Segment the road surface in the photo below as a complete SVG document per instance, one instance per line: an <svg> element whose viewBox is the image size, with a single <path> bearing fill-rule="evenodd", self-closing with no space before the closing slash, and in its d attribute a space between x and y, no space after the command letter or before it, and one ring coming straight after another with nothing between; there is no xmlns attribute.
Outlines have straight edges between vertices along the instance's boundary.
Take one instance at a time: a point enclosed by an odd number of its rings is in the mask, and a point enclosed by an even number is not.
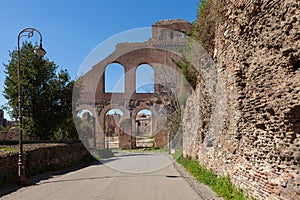
<svg viewBox="0 0 300 200"><path fill-rule="evenodd" d="M34 185L22 188L14 192L0 198L2 200L92 200L179 200L192 200L201 199L195 191L190 186L186 181L175 169L169 156L161 154L132 154L122 153L113 158L104 160L102 164L94 164L78 170L59 175L43 180L39 181Z"/></svg>

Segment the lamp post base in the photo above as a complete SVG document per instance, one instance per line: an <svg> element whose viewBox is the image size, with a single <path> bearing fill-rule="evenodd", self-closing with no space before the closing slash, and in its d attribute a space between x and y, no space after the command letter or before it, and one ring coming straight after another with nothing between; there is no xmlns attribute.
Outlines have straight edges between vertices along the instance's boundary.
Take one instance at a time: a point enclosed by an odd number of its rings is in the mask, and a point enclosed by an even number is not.
<svg viewBox="0 0 300 200"><path fill-rule="evenodd" d="M18 169L18 179L17 181L18 185L23 186L25 186L27 181L27 178L25 172L25 166L23 165L23 161L22 163L24 156L23 158L22 154L19 154Z"/></svg>
<svg viewBox="0 0 300 200"><path fill-rule="evenodd" d="M27 180L26 176L19 176L18 179L17 184L20 186L26 186L27 182Z"/></svg>

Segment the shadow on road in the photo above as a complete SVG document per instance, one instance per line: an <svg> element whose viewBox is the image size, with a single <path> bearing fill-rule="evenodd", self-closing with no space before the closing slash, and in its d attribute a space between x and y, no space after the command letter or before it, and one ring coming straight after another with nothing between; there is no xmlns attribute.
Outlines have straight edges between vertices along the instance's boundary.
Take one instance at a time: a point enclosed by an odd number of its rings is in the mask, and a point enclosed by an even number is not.
<svg viewBox="0 0 300 200"><path fill-rule="evenodd" d="M115 153L114 157L113 157L90 163L86 163L82 164L62 170L57 171L49 172L39 175L31 177L28 178L26 186L22 186L24 187L27 187L35 185L50 184L50 183L67 182L80 181L98 179L120 178L126 178L144 176L159 176L169 178L179 178L183 176L163 175L158 175L150 174L148 175L143 173L137 174L126 174L114 176L101 176L93 177L78 179L53 180L51 180L51 178L79 170L90 166L106 164L106 163L114 161L128 157L141 156L153 156L153 154L151 153ZM16 185L18 184L13 184L0 188L0 198L5 195L12 193L18 190L23 187Z"/></svg>
<svg viewBox="0 0 300 200"><path fill-rule="evenodd" d="M41 181L50 179L54 177L55 176L63 175L64 174L75 171L85 168L89 166L96 165L100 165L103 163L97 162L94 162L90 163L86 163L82 164L72 167L62 170L44 173L36 176L30 177L29 177L27 181L26 186L22 186L24 187L35 185L39 182ZM23 187L18 185L16 184L12 184L1 188L0 186L0 197L16 191L22 188Z"/></svg>
<svg viewBox="0 0 300 200"><path fill-rule="evenodd" d="M41 183L37 183L36 185L41 185L55 183L70 182L81 181L92 180L103 179L120 178L129 178L144 177L148 176L155 177L175 178L183 178L182 176L166 175L159 175L147 174L149 175L143 174L139 174L137 175L125 175L107 176L99 176L86 178L72 179L57 180L51 181L45 181Z"/></svg>
<svg viewBox="0 0 300 200"><path fill-rule="evenodd" d="M156 154L157 153L115 153L114 156L117 157L124 157L139 156L152 156Z"/></svg>

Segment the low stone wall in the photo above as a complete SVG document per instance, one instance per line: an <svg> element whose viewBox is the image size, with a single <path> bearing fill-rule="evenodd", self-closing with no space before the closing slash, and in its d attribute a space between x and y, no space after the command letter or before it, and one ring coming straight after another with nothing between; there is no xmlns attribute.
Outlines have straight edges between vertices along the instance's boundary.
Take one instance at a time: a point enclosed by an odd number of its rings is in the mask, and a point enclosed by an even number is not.
<svg viewBox="0 0 300 200"><path fill-rule="evenodd" d="M24 158L26 166L26 176L31 176L39 174L44 172L58 170L67 168L83 162L93 161L93 158L81 143L75 143L73 144L49 144L43 145L39 144L28 149L25 148L25 158ZM9 153L0 155L0 185L16 182L17 178L18 170L18 153Z"/></svg>
<svg viewBox="0 0 300 200"><path fill-rule="evenodd" d="M7 153L9 154L0 155L0 185L4 185L3 184L12 182L16 180L17 180L18 167L17 162L18 164L18 153Z"/></svg>
<svg viewBox="0 0 300 200"><path fill-rule="evenodd" d="M18 132L14 130L16 129L14 128L12 128L8 131L0 131L0 140L18 140Z"/></svg>

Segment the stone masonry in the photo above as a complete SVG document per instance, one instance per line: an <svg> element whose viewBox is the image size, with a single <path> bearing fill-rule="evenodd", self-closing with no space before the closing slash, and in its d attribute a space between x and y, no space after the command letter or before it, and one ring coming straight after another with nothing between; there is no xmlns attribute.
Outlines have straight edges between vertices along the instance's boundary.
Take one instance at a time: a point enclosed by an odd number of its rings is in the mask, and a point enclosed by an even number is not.
<svg viewBox="0 0 300 200"><path fill-rule="evenodd" d="M221 175L228 174L234 183L255 198L264 199L300 199L300 1L290 0L245 0L241 1L225 0L225 6L223 12L223 20L217 30L214 60L216 67L218 81L215 86L217 92L211 96L207 95L204 83L200 81L193 95L189 97L184 115L183 129L184 133L184 156L198 158L199 163ZM220 113L219 117L213 113ZM217 122L219 128L215 127Z"/></svg>
<svg viewBox="0 0 300 200"><path fill-rule="evenodd" d="M179 70L175 61L181 60L182 58L178 51L181 48L185 47L186 41L186 35L190 35L190 30L191 24L184 20L174 19L176 20L162 20L156 23L152 27L152 36L147 42L135 42L121 43L117 44L114 52L98 63L80 79L82 82L82 87L80 93L80 99L78 105L74 108L77 112L81 110L88 110L96 119L95 124L96 140L95 145L90 148L104 148L104 132L105 128L104 119L107 112L111 109L119 109L125 114L120 121L120 137L119 148L128 148L135 147L136 125L136 116L139 111L146 108L152 112L152 125L151 129L155 138L155 143L157 147L164 147L169 145L169 133L168 128L164 127L169 125L167 123L163 124L164 120L160 115L162 108L159 88L176 79L180 80L180 72L173 76L169 73ZM124 67L125 86L124 93L111 93L105 92L105 68L112 63L118 63ZM142 64L148 64L152 66L154 73L154 93L136 93L136 69Z"/></svg>
<svg viewBox="0 0 300 200"><path fill-rule="evenodd" d="M32 176L49 171L60 170L85 162L94 161L94 158L90 154L84 147L82 143L77 142L75 143L52 143L28 144L24 144L25 156L24 156L26 176ZM0 153L0 188L4 185L17 182L18 168L18 152ZM7 146L10 147L17 147L15 146ZM0 197L2 191L0 190Z"/></svg>

